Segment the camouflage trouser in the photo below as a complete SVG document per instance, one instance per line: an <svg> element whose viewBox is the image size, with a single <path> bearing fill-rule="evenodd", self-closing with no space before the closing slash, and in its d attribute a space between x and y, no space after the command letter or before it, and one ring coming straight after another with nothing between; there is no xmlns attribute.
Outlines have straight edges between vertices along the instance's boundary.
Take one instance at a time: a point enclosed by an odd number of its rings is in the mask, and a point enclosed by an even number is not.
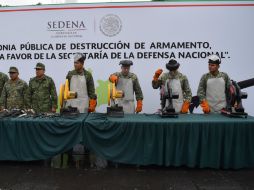
<svg viewBox="0 0 254 190"><path fill-rule="evenodd" d="M80 144L78 144L74 146L72 150L72 160L74 161L76 168L79 168L84 166L85 158L85 149L84 145Z"/></svg>
<svg viewBox="0 0 254 190"><path fill-rule="evenodd" d="M55 156L51 159L51 167L54 168L61 168L65 169L63 168L68 168L68 163L69 157L68 153L62 153L64 154L59 154Z"/></svg>
<svg viewBox="0 0 254 190"><path fill-rule="evenodd" d="M83 145L81 144L76 144L71 151L61 154L59 154L55 156L51 159L51 167L54 168L67 168L69 159L71 159L75 165L75 166L77 169L84 168L88 163L91 168L101 169L107 167L107 160L96 155L88 149Z"/></svg>
<svg viewBox="0 0 254 190"><path fill-rule="evenodd" d="M106 168L107 166L107 161L104 159L96 155L88 149L84 145L78 144L73 147L72 157L74 162L75 162L76 168L79 168L85 165L86 163L84 162L89 162L91 168L95 168L99 169Z"/></svg>

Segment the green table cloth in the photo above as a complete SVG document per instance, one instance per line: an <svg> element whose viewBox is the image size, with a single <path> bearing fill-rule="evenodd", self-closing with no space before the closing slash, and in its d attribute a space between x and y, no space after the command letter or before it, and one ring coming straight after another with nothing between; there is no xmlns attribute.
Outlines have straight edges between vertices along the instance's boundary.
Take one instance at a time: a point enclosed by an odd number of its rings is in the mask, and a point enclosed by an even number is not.
<svg viewBox="0 0 254 190"><path fill-rule="evenodd" d="M126 114L124 118L117 118L107 117L106 114L93 113L91 114L81 114L79 117L71 119L63 118L44 118L28 119L24 118L4 119L0 120L0 160L28 160L45 159L57 154L68 150L76 144L81 142L98 155L112 161L122 163L144 165L183 166L205 168L203 167L218 168L232 168L236 169L250 167L254 167L254 118L250 116L247 118L230 118L217 114L204 115L202 114L191 114L181 115L177 118L161 118L157 115L141 114Z"/></svg>
<svg viewBox="0 0 254 190"><path fill-rule="evenodd" d="M22 118L0 119L0 160L16 160L23 161L45 159L49 158L59 153L69 150L76 144L82 141L82 127L84 126L84 122L87 115L81 115L76 118Z"/></svg>

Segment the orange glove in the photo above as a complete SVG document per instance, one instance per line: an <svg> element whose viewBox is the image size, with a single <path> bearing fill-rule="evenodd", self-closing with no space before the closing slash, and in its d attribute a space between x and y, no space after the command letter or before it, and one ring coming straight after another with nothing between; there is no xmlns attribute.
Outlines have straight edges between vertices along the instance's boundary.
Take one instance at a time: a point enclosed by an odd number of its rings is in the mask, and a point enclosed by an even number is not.
<svg viewBox="0 0 254 190"><path fill-rule="evenodd" d="M207 114L210 112L210 107L207 100L202 100L200 104L200 105L202 108L204 113Z"/></svg>
<svg viewBox="0 0 254 190"><path fill-rule="evenodd" d="M183 114L188 113L190 102L188 101L184 101L182 106L181 113L185 113Z"/></svg>
<svg viewBox="0 0 254 190"><path fill-rule="evenodd" d="M156 81L157 81L159 77L163 71L162 69L158 69L155 73L153 77L153 80Z"/></svg>
<svg viewBox="0 0 254 190"><path fill-rule="evenodd" d="M142 100L137 100L136 113L138 113L142 111Z"/></svg>
<svg viewBox="0 0 254 190"><path fill-rule="evenodd" d="M111 76L110 74L109 81L113 83L117 83L118 79L118 76L117 76L113 74Z"/></svg>
<svg viewBox="0 0 254 190"><path fill-rule="evenodd" d="M94 112L95 110L95 106L96 108L97 103L96 99L90 99L89 101L89 105L88 112L91 113L89 112Z"/></svg>

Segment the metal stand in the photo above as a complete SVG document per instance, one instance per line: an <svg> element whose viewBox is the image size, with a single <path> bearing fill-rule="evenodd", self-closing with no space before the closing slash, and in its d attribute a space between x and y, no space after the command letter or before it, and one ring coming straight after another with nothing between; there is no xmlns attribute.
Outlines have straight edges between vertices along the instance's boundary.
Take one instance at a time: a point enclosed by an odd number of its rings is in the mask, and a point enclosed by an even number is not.
<svg viewBox="0 0 254 190"><path fill-rule="evenodd" d="M179 114L175 112L175 109L173 108L171 109L169 109L161 110L160 115L162 118L178 118Z"/></svg>
<svg viewBox="0 0 254 190"><path fill-rule="evenodd" d="M123 108L122 106L110 106L112 107L107 107L107 116L112 117L124 117L124 113Z"/></svg>
<svg viewBox="0 0 254 190"><path fill-rule="evenodd" d="M221 109L221 114L228 117L243 118L247 118L248 114L245 112L244 111L244 110L241 111L233 109L234 110L229 110L223 109L222 111Z"/></svg>

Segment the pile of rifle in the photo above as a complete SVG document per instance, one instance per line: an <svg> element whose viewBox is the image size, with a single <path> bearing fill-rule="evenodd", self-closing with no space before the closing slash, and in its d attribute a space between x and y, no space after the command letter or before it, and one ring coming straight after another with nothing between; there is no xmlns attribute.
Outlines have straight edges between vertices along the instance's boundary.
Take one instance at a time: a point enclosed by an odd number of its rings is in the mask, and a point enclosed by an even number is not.
<svg viewBox="0 0 254 190"><path fill-rule="evenodd" d="M0 119L9 118L51 118L60 117L60 114L58 113L36 113L32 110L28 110L16 109L9 110L5 109L5 110L0 111Z"/></svg>

